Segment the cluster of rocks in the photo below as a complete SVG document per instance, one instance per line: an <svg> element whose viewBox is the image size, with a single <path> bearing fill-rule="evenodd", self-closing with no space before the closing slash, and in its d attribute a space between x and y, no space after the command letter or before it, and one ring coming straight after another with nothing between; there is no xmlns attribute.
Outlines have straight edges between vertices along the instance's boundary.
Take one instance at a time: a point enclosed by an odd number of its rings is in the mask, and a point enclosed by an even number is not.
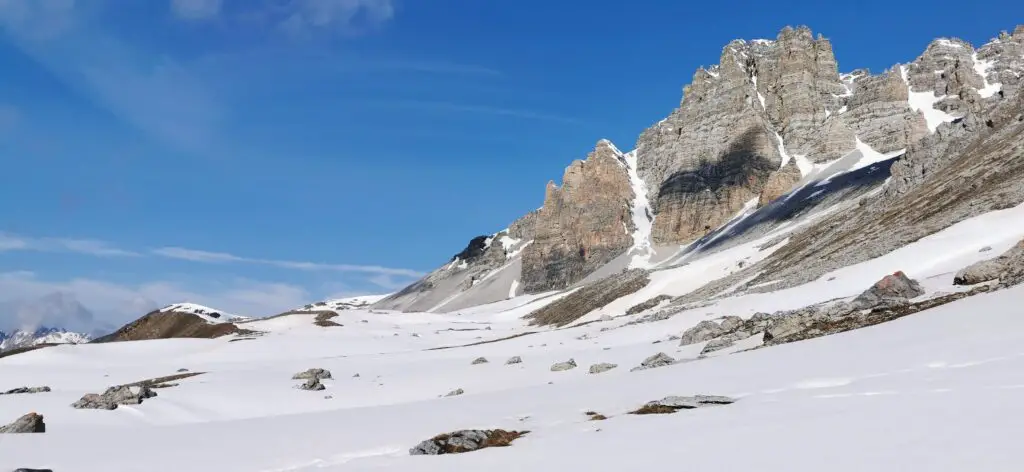
<svg viewBox="0 0 1024 472"><path fill-rule="evenodd" d="M4 426L0 426L0 434L12 434L35 433L44 433L46 429L43 416L33 412L25 415L19 418L10 424Z"/></svg>
<svg viewBox="0 0 1024 472"><path fill-rule="evenodd" d="M98 394L90 393L85 395L79 400L71 405L74 409L83 409L115 410L120 405L139 405L146 399L156 397L157 393L147 386L136 386L120 385L107 388L102 394Z"/></svg>
<svg viewBox="0 0 1024 472"><path fill-rule="evenodd" d="M701 353L703 355L731 346L736 342L762 333L764 345L778 344L816 337L887 321L891 315L915 312L934 303L912 304L911 300L926 293L919 284L901 271L884 277L851 301L828 302L795 310L778 312L773 314L757 313L748 319L732 316L724 316L719 322L704 320L680 335L680 346L707 342Z"/></svg>
<svg viewBox="0 0 1024 472"><path fill-rule="evenodd" d="M430 455L453 454L470 452L490 447L507 447L515 440L529 432L525 431L509 431L497 429L495 430L462 430L440 435L425 441L410 449L410 455Z"/></svg>
<svg viewBox="0 0 1024 472"><path fill-rule="evenodd" d="M46 386L42 386L40 387L21 387L9 390L5 392L0 392L0 395L29 394L42 393L51 391L50 387Z"/></svg>
<svg viewBox="0 0 1024 472"><path fill-rule="evenodd" d="M305 382L297 386L298 389L312 391L321 391L327 389L321 382L321 380L328 379L334 379L330 371L322 368L310 368L308 370L294 374L292 377L293 380L305 380Z"/></svg>
<svg viewBox="0 0 1024 472"><path fill-rule="evenodd" d="M657 414L669 414L686 409L694 409L703 407L733 404L736 400L732 398L724 396L704 395L697 395L695 396L668 396L662 399L649 402L640 408L629 413L634 415Z"/></svg>

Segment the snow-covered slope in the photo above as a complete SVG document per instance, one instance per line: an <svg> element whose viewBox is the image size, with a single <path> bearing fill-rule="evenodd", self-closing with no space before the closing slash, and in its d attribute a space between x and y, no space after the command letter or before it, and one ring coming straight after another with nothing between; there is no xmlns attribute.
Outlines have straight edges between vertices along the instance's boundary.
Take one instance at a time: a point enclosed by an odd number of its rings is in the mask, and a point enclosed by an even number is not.
<svg viewBox="0 0 1024 472"><path fill-rule="evenodd" d="M159 311L165 313L171 312L186 313L196 315L211 323L220 323L236 321L244 321L250 318L225 312L223 311L197 304L187 302L168 305Z"/></svg>
<svg viewBox="0 0 1024 472"><path fill-rule="evenodd" d="M337 311L361 308L367 307L391 295L389 293L384 295L371 295L341 298L335 299L330 299L308 304L298 308L292 311L307 311L326 310Z"/></svg>
<svg viewBox="0 0 1024 472"><path fill-rule="evenodd" d="M777 471L899 471L908 467L939 471L1016 471L1015 434L1023 408L1018 398L1024 374L1024 325L1015 308L1024 300L1024 286L967 299L886 324L829 337L636 372L628 370L653 353L664 352L679 359L694 359L701 345L678 347L665 338L709 316L759 309L763 299L737 299L695 309L664 322L628 325L621 319L473 345L526 332L519 319L524 309L504 302L468 316L428 314L376 314L356 309L339 314L346 328L321 329L298 316L256 322L269 334L247 342L220 340L173 340L57 347L0 359L0 390L23 386L50 385L51 393L9 396L0 403L0 417L9 421L31 410L46 416L46 434L4 436L0 442L0 468L37 467L77 471L303 471L580 470L596 471L657 470L677 466L681 457L692 468ZM183 367L204 374L181 381L141 404L110 411L77 410L68 406L84 393L101 391L106 386L168 375ZM442 457L409 456L407 449L436 434L466 428L530 430L510 447ZM633 416L625 413L664 395L721 394L738 398L736 404L667 415ZM321 393L295 390L291 374L312 367L328 368L334 375ZM581 367L565 372L551 372L550 364L573 358ZM602 374L587 374L589 364L611 362L620 367ZM589 421L587 410L609 416L607 421ZM522 364L504 365L510 356L522 356ZM465 395L439 398L459 387ZM480 355L490 363L470 365Z"/></svg>

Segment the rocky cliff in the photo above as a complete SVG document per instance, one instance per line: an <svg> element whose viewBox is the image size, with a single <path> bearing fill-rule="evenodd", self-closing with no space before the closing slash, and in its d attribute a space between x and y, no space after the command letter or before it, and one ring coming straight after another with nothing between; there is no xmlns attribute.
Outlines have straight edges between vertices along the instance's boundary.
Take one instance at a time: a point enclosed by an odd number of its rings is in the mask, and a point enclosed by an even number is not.
<svg viewBox="0 0 1024 472"><path fill-rule="evenodd" d="M982 127L992 127L989 116L996 104L1015 96L1024 76L1024 26L1003 34L978 49L956 38L934 40L914 62L895 65L875 76L863 69L840 74L831 42L805 27L786 28L772 40L732 41L723 48L718 65L697 69L676 110L641 134L633 151L623 153L604 140L585 159L569 165L560 186L549 182L543 206L497 234L480 236L445 266L375 306L386 309L448 311L501 300L523 293L539 293L597 280L627 268L655 268L652 246L659 248L658 261L675 252L692 250L742 215L772 206L816 179L822 169L844 166L849 170L885 161L867 170L887 173L865 177L845 176L859 196L885 182L891 165L892 177L879 198L898 198L965 150L971 140L962 138ZM775 223L785 213L751 220ZM821 191L799 199L812 201ZM791 214L800 207L783 209Z"/></svg>

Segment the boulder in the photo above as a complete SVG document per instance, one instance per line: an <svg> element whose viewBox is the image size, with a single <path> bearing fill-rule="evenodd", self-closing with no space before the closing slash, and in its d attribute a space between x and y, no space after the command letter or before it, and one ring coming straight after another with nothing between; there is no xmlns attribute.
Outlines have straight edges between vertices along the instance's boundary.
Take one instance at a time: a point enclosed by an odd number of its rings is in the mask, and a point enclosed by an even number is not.
<svg viewBox="0 0 1024 472"><path fill-rule="evenodd" d="M475 365L484 364L490 362L484 357L479 357L472 361L471 365Z"/></svg>
<svg viewBox="0 0 1024 472"><path fill-rule="evenodd" d="M0 427L0 434L42 433L45 433L45 424L43 420L43 416L33 412L25 415L19 418L12 423L8 425Z"/></svg>
<svg viewBox="0 0 1024 472"><path fill-rule="evenodd" d="M445 397L450 397L462 395L465 393L463 389L462 388L458 388L458 389L452 391L446 394Z"/></svg>
<svg viewBox="0 0 1024 472"><path fill-rule="evenodd" d="M522 363L522 360L520 356L513 356L507 360L505 364L508 365L518 364Z"/></svg>
<svg viewBox="0 0 1024 472"><path fill-rule="evenodd" d="M557 371L564 371L573 369L577 367L577 365L574 359L570 359L567 361L553 364L549 369L554 372Z"/></svg>
<svg viewBox="0 0 1024 472"><path fill-rule="evenodd" d="M507 447L516 439L528 433L528 432L498 430L462 430L440 435L425 441L410 449L410 455L430 455L453 454L469 452L490 447Z"/></svg>
<svg viewBox="0 0 1024 472"><path fill-rule="evenodd" d="M666 366L676 363L675 359L662 352L660 352L647 358L639 366L632 368L630 372Z"/></svg>
<svg viewBox="0 0 1024 472"><path fill-rule="evenodd" d="M328 370L320 368L311 368L307 370L293 375L292 380L305 380L314 379L318 380L329 379L333 379L331 372Z"/></svg>
<svg viewBox="0 0 1024 472"><path fill-rule="evenodd" d="M601 363L595 364L590 366L589 371L590 374L597 374L601 373L617 368L617 364L607 363Z"/></svg>
<svg viewBox="0 0 1024 472"><path fill-rule="evenodd" d="M295 387L302 390L313 391L321 391L327 388L321 383L319 378L308 378L304 383L303 383Z"/></svg>
<svg viewBox="0 0 1024 472"><path fill-rule="evenodd" d="M855 309L864 309L901 304L905 303L910 299L923 295L925 292L918 282L907 277L901 270L884 277L860 295L852 302Z"/></svg>
<svg viewBox="0 0 1024 472"><path fill-rule="evenodd" d="M722 325L713 321L705 320L700 322L695 326L685 331L680 337L680 345L688 345L710 340L722 335L725 331Z"/></svg>
<svg viewBox="0 0 1024 472"><path fill-rule="evenodd" d="M122 386L109 387L103 394L86 394L78 401L70 405L74 408L79 409L91 409L112 410L116 409L120 405L137 405L142 403L145 399L156 397L158 394L147 386Z"/></svg>
<svg viewBox="0 0 1024 472"><path fill-rule="evenodd" d="M723 396L707 395L697 395L695 396L668 396L662 399L649 402L639 409L630 412L630 414L640 415L651 414L667 414L674 413L680 410L722 405L734 403L735 399Z"/></svg>

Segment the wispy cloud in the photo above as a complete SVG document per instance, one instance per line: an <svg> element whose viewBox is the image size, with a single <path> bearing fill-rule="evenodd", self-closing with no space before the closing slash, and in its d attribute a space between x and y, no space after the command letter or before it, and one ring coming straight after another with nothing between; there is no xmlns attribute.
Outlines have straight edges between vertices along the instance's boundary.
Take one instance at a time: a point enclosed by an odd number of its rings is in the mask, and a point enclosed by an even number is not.
<svg viewBox="0 0 1024 472"><path fill-rule="evenodd" d="M325 33L358 34L377 27L393 18L395 10L392 0L289 0L285 17L279 24L283 31L296 38L306 39L318 34Z"/></svg>
<svg viewBox="0 0 1024 472"><path fill-rule="evenodd" d="M179 18L192 21L203 20L208 20L217 17L220 12L222 5L222 0L171 0L171 11Z"/></svg>
<svg viewBox="0 0 1024 472"><path fill-rule="evenodd" d="M33 238L5 233L0 233L0 252L9 251L65 252L89 255L99 257L137 257L142 255L136 252L120 249L102 241L87 239L59 238Z"/></svg>
<svg viewBox="0 0 1024 472"><path fill-rule="evenodd" d="M289 269L309 271L325 271L348 272L375 274L387 276L416 277L422 276L422 273L411 269L391 268L372 265L359 265L320 263L299 261L292 261L243 257L228 253L198 250L176 247L164 247L150 251L156 255L169 258L205 263L247 263L272 266Z"/></svg>
<svg viewBox="0 0 1024 472"><path fill-rule="evenodd" d="M459 104L447 102L425 101L407 101L376 102L375 105L398 108L410 108L430 111L483 114L533 120L556 122L570 124L584 124L580 119L551 114L541 111L474 105Z"/></svg>
<svg viewBox="0 0 1024 472"><path fill-rule="evenodd" d="M0 303L14 301L30 301L55 294L65 294L65 300L77 300L97 316L95 322L99 325L119 325L136 318L155 308L186 301L198 303L241 315L254 316L272 315L308 303L321 294L314 294L300 286L240 279L214 283L207 282L195 287L172 281L152 281L136 284L124 284L89 278L76 278L65 280L46 280L31 272L16 272L0 273ZM21 313L17 319L9 319L13 314L0 312L0 330L5 325L26 323L25 317L33 313ZM60 310L48 314L48 322L60 324Z"/></svg>
<svg viewBox="0 0 1024 472"><path fill-rule="evenodd" d="M309 271L328 271L348 273L358 273L396 277L412 278L423 276L423 272L402 268L391 268L375 265L341 264L245 257L227 253L175 247L162 247L143 252L123 249L111 243L92 239L60 238L36 238L0 232L0 252L11 251L64 252L81 254L99 257L142 257L148 255L200 263L238 263L264 265L294 270Z"/></svg>

